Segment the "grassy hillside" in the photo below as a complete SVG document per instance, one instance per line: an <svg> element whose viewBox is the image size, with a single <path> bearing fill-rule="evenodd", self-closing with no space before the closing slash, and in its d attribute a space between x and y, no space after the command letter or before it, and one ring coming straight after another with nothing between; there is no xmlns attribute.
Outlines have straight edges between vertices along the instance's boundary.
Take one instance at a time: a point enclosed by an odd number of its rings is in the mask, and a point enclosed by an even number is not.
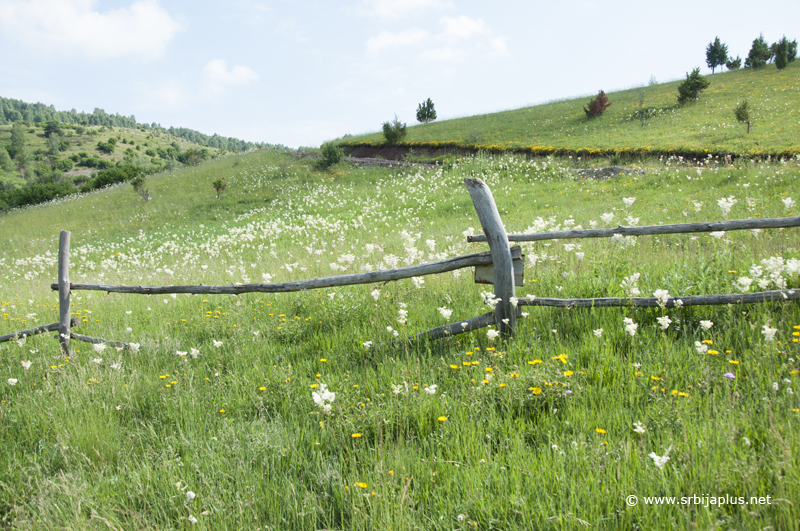
<svg viewBox="0 0 800 531"><path fill-rule="evenodd" d="M797 303L664 309L531 309L520 319L517 339L507 344L490 341L485 330L430 343L387 346L393 340L488 311L482 292L469 270L413 280L285 294L229 296L143 296L74 291L72 308L82 334L139 343L136 354L74 341L66 358L47 334L0 346L0 527L39 529L547 529L796 529L800 516L800 404L797 393L800 364L800 308ZM480 227L462 179L477 175L489 184L509 232L796 215L800 174L797 162L652 166L645 174L602 181L578 180L564 161L480 156L437 168L382 169L341 166L322 174L284 153L266 152L221 157L206 164L149 178L152 200L145 202L126 184L0 215L0 334L57 320L57 296L48 288L55 279L58 230L72 230L71 281L151 285L280 281L380 269L484 250L484 244L467 244L463 232ZM526 244L525 284L516 295L577 297L646 295L660 289L682 295L800 287L800 247L796 229L640 238L632 242L601 239ZM696 495L744 497L749 505L709 502L653 506L644 497ZM335 394L327 412L312 397L324 387ZM222 177L229 185L218 201L211 182ZM671 318L664 331L657 318Z"/></svg>
<svg viewBox="0 0 800 531"><path fill-rule="evenodd" d="M800 153L800 61L795 61L781 72L772 64L760 70L743 69L707 76L712 84L701 96L698 102L680 106L677 102L679 81L608 93L612 105L602 117L588 120L582 108L589 103L589 97L554 102L536 106L409 127L405 142L414 147L469 146L495 151L517 149L536 154L550 154L555 152L592 154L593 150L653 153L701 153L705 152L745 154ZM734 108L745 99L749 102L753 125L750 134L746 134L746 126L737 122L734 116ZM345 145L354 146L360 143L381 143L385 140L380 132L346 139ZM649 118L643 127L636 113L642 95Z"/></svg>
<svg viewBox="0 0 800 531"><path fill-rule="evenodd" d="M169 162L170 156L177 157L179 152L184 152L189 149L206 150L209 157L216 156L219 150L204 147L159 130L154 131L137 128L102 126L84 126L77 124L60 124L60 134L53 135L52 141L45 134L46 123L25 124L24 131L24 145L31 158L29 169L34 170L37 166L46 165L53 166L58 159L69 160L72 166L66 173L67 177L75 178L80 183L92 171L97 171L97 159L114 164L124 161L139 165L146 165L156 168L164 168ZM0 145L11 145L11 131L13 124L0 125ZM24 185L26 181L22 177L20 172L8 172L3 179L7 184ZM97 147L99 143L117 142L110 154ZM29 179L35 179L34 171L30 171ZM83 161L95 159L88 163Z"/></svg>

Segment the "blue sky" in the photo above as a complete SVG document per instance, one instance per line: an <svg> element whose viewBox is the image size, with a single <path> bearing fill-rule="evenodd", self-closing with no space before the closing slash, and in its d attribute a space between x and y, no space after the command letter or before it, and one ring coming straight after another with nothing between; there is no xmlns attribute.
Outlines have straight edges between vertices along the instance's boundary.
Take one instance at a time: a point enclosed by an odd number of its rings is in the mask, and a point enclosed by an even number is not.
<svg viewBox="0 0 800 531"><path fill-rule="evenodd" d="M57 109L87 111L99 107L111 113L132 114L141 122L187 127L207 133L292 146L314 146L342 135L375 131L395 114L410 125L414 123L417 104L431 97L441 119L489 112L645 84L652 76L661 81L676 79L697 66L706 74L705 46L717 36L728 45L730 54L746 57L753 39L762 33L769 43L781 38L800 39L800 1L789 0L741 1L674 0L666 2L618 1L551 1L363 0L337 1L231 0L227 3L172 0L0 0L0 47L3 51L0 96L55 105Z"/></svg>

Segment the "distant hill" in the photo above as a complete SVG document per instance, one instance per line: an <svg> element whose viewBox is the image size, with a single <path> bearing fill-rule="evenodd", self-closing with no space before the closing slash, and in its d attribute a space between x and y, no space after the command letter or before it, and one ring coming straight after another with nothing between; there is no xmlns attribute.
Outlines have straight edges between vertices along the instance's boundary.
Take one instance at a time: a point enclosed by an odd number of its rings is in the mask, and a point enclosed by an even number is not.
<svg viewBox="0 0 800 531"><path fill-rule="evenodd" d="M150 124L138 123L134 115L128 116L117 114L109 114L102 109L97 108L91 113L79 112L74 109L67 111L57 111L53 105L47 105L40 103L27 103L20 100L0 97L0 125L23 121L31 123L41 123L52 121L63 123L113 127L122 127L140 129L144 131L161 131L190 141L200 145L226 151L244 151L255 148L261 148L290 149L280 144L254 143L231 137L225 137L215 134L210 136L191 129L180 127L173 127L165 128L154 122Z"/></svg>
<svg viewBox="0 0 800 531"><path fill-rule="evenodd" d="M677 102L679 81L644 86L607 93L611 105L602 116L590 120L584 111L593 95L551 102L539 105L481 115L438 121L409 127L404 142L389 146L380 132L345 138L335 143L357 156L379 155L389 159L404 155L440 155L447 151L517 152L531 155L592 156L636 155L655 156L684 155L695 158L709 155L776 156L794 156L800 154L800 61L793 61L782 71L772 63L759 70L747 68L706 76L711 83L710 87L701 93L698 101L682 105ZM752 125L749 135L746 125L737 121L733 111L744 99L748 102ZM446 101L436 101L439 110L446 108Z"/></svg>

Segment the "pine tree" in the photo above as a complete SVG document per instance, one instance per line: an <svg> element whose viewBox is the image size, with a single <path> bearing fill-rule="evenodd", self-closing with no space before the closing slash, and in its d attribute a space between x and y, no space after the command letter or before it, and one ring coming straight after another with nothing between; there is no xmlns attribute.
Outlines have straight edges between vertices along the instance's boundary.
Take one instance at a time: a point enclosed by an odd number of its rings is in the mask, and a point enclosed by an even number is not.
<svg viewBox="0 0 800 531"><path fill-rule="evenodd" d="M592 119L600 116L604 113L606 109L612 105L603 91L601 90L596 97L589 102L588 106L584 106L584 111L587 116L587 118Z"/></svg>
<svg viewBox="0 0 800 531"><path fill-rule="evenodd" d="M710 86L710 81L699 73L700 69L696 67L691 74L687 73L687 79L679 85L678 89L679 93L678 99L678 103L682 104L690 101L697 101L700 92L704 90Z"/></svg>
<svg viewBox="0 0 800 531"><path fill-rule="evenodd" d="M7 151L4 147L0 145L0 170L8 172L12 172L15 168L12 160Z"/></svg>
<svg viewBox="0 0 800 531"><path fill-rule="evenodd" d="M737 55L738 56L734 59L728 59L726 62L725 66L730 70L735 70L740 68L742 63L741 58Z"/></svg>
<svg viewBox="0 0 800 531"><path fill-rule="evenodd" d="M797 53L797 40L794 40L788 43L787 56L788 62L792 62L796 59Z"/></svg>
<svg viewBox="0 0 800 531"><path fill-rule="evenodd" d="M745 66L755 69L759 69L765 66L767 62L773 56L769 46L764 39L762 33L758 38L754 40L747 58L745 60Z"/></svg>
<svg viewBox="0 0 800 531"><path fill-rule="evenodd" d="M426 102L420 103L417 110L416 117L417 120L422 123L427 123L436 120L437 116L432 100L429 97Z"/></svg>
<svg viewBox="0 0 800 531"><path fill-rule="evenodd" d="M747 127L747 134L749 134L751 124L747 100L746 99L742 102L735 108L734 113L737 120L742 123L746 123Z"/></svg>
<svg viewBox="0 0 800 531"><path fill-rule="evenodd" d="M715 40L709 44L706 50L706 62L709 68L711 68L713 74L716 67L725 65L727 60L727 54L728 50L727 45L720 41L719 37L715 37Z"/></svg>
<svg viewBox="0 0 800 531"><path fill-rule="evenodd" d="M393 144L401 141L405 136L407 132L407 127L405 123L401 123L396 115L393 122L385 122L382 126L384 136L389 144Z"/></svg>
<svg viewBox="0 0 800 531"><path fill-rule="evenodd" d="M788 63L788 49L789 45L788 41L784 35L783 37L775 46L775 63L778 70L785 69Z"/></svg>

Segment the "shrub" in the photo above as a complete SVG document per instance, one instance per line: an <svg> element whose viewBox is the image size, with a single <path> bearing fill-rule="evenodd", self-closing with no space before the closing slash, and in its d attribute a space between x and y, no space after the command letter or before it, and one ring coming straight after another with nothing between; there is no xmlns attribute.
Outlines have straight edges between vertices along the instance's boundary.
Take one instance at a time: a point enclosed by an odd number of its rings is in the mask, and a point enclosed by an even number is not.
<svg viewBox="0 0 800 531"><path fill-rule="evenodd" d="M218 179L212 183L212 185L216 192L217 196L217 200L219 200L222 192L226 189L226 184L223 179Z"/></svg>
<svg viewBox="0 0 800 531"><path fill-rule="evenodd" d="M326 170L342 161L344 157L344 151L331 143L327 143L322 146L322 156L317 162L317 167L322 170Z"/></svg>
<svg viewBox="0 0 800 531"><path fill-rule="evenodd" d="M742 63L741 59L738 55L735 59L730 59L726 61L725 66L730 70L735 70L740 68Z"/></svg>
<svg viewBox="0 0 800 531"><path fill-rule="evenodd" d="M432 100L429 97L426 102L420 103L417 110L416 117L417 120L422 123L427 123L436 120L437 116Z"/></svg>
<svg viewBox="0 0 800 531"><path fill-rule="evenodd" d="M100 141L97 145L97 150L103 153L108 154L113 154L115 147L115 143L108 142L104 142Z"/></svg>
<svg viewBox="0 0 800 531"><path fill-rule="evenodd" d="M53 162L53 169L59 171L66 172L70 171L73 167L73 162L68 158L64 158L62 159L58 159Z"/></svg>
<svg viewBox="0 0 800 531"><path fill-rule="evenodd" d="M384 136L389 144L394 144L400 142L406 136L407 130L406 124L399 122L397 115L395 115L393 122L385 122L382 127Z"/></svg>
<svg viewBox="0 0 800 531"><path fill-rule="evenodd" d="M737 120L741 123L746 123L747 127L747 134L749 134L751 124L750 120L748 104L746 99L742 102L735 108L734 113Z"/></svg>
<svg viewBox="0 0 800 531"><path fill-rule="evenodd" d="M687 73L687 79L679 85L678 89L679 93L678 99L678 103L683 104L689 101L697 101L700 92L709 87L711 82L699 73L700 68L695 68L691 74Z"/></svg>
<svg viewBox="0 0 800 531"><path fill-rule="evenodd" d="M109 168L98 172L87 182L81 188L81 192L89 191L101 188L109 185L132 180L142 173L141 169L131 165L123 165Z"/></svg>
<svg viewBox="0 0 800 531"><path fill-rule="evenodd" d="M584 108L587 118L592 119L600 116L604 113L606 109L612 105L603 91L601 90L596 97L589 102L588 107L586 105Z"/></svg>

